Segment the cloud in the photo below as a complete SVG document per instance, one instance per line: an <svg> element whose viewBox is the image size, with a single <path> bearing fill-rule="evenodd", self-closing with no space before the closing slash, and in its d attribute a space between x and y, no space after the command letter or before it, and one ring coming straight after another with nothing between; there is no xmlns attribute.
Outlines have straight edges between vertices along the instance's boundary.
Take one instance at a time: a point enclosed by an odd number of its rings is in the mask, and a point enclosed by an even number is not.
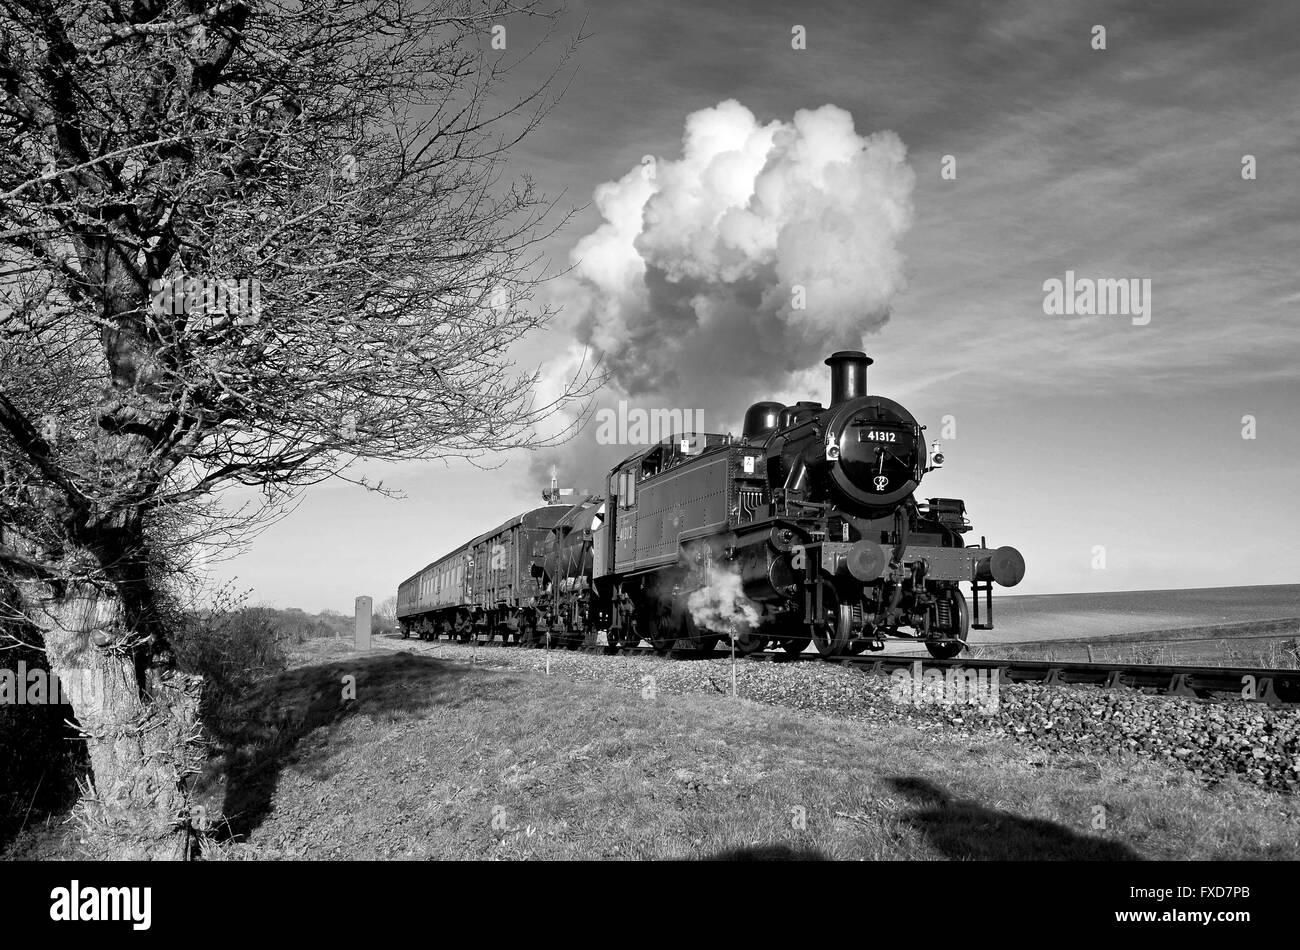
<svg viewBox="0 0 1300 950"><path fill-rule="evenodd" d="M803 369L826 355L829 343L854 346L889 320L891 300L906 286L898 240L912 222L911 194L914 180L902 141L890 131L859 136L849 113L833 105L795 112L792 121L761 124L743 104L730 100L687 116L680 159L646 157L638 167L596 189L595 201L604 223L578 242L572 254L574 270L558 290L569 331L601 354L620 388L633 395L700 386L690 383L692 373L714 374L720 357L732 378L765 379Z"/></svg>

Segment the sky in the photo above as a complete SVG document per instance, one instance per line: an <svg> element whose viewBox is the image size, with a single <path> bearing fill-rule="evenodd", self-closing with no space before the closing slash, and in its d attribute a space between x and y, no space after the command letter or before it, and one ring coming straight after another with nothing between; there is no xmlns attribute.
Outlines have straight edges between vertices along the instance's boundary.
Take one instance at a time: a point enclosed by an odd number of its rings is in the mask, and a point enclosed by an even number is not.
<svg viewBox="0 0 1300 950"><path fill-rule="evenodd" d="M904 403L944 443L947 465L924 480L921 495L964 498L978 537L1020 548L1028 567L1018 594L1210 587L1300 582L1296 467L1300 462L1300 280L1296 265L1300 248L1300 7L1292 3L881 2L780 4L664 1L651 5L572 2L559 30L586 33L566 76L567 91L541 127L512 154L510 168L577 213L541 246L555 267L579 273L546 292L561 317L517 348L520 367L556 368L614 312L654 321L663 290L698 287L691 272L720 230L697 204L678 221L663 177L664 205L630 203L639 243L605 241L597 187L626 197L644 155L683 177L693 169L683 140L690 116L697 128L743 107L758 128L810 139L807 115L833 123L846 112L854 135L902 161L843 208L785 210L777 251L745 250L769 277L789 263L833 255L843 222L860 221L847 261L834 262L838 309L764 366L727 287L712 273L684 311L691 327L666 322L609 354L627 361L652 353L678 377L638 392L631 370L597 401L704 408L709 430L734 432L749 401L828 398L824 354L857 347L874 357L868 388ZM562 483L587 488L609 453L593 444L593 426L553 458L513 452L484 460L357 466L405 496L389 499L341 481L308 488L294 511L212 572L264 604L350 611L355 596L392 597L399 581L457 545L539 502L545 468L558 463ZM1150 280L1150 317L1046 314L1045 281L1081 278ZM643 279L614 304L584 279L610 247L668 279L648 292ZM560 47L553 43L522 63L514 78L522 88L541 79ZM728 332L703 335L702 300L725 299ZM507 21L510 48L527 48L537 28ZM860 291L865 302L859 318L844 310ZM792 48L795 26L804 27L805 49ZM1244 156L1253 156L1254 178L1243 177ZM697 345L674 350L677 331Z"/></svg>

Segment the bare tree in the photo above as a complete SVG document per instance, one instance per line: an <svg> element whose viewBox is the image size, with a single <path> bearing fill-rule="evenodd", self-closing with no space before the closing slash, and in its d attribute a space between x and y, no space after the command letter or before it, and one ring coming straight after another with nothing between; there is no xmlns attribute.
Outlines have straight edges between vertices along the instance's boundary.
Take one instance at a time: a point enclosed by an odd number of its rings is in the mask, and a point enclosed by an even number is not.
<svg viewBox="0 0 1300 950"><path fill-rule="evenodd" d="M551 31L555 14L535 2L426 0L0 0L0 498L0 568L16 582L18 611L41 628L51 668L66 682L87 674L103 678L103 703L75 710L88 741L98 803L139 825L142 853L159 854L184 814L185 744L194 735L196 683L172 672L163 581L177 566L177 544L212 530L210 496L233 484L263 486L271 503L344 470L356 457L397 460L538 445L535 423L557 405L537 405L533 375L515 373L508 348L551 316L528 302L542 271L535 246L554 216L527 179L506 181L503 163L511 146L543 119L570 44L548 81L511 99L500 94L513 55L494 48L495 28L537 16ZM585 394L587 380L577 380L561 401Z"/></svg>
<svg viewBox="0 0 1300 950"><path fill-rule="evenodd" d="M397 605L397 596L390 596L375 606L372 616L371 630L373 634L392 633L398 629L396 613Z"/></svg>

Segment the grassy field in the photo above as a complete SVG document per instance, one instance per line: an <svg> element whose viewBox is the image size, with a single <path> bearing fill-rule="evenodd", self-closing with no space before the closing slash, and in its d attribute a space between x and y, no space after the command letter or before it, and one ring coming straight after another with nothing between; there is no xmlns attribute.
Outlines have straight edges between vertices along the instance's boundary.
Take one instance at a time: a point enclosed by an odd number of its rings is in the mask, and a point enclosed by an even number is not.
<svg viewBox="0 0 1300 950"><path fill-rule="evenodd" d="M1300 810L1294 800L1232 784L1209 791L1184 776L1135 760L1052 760L1009 743L944 738L909 728L876 728L718 697L654 695L527 673L499 672L414 655L352 655L338 644L312 644L309 661L268 683L249 701L243 726L230 736L201 786L209 812L232 815L225 842L206 847L208 858L566 859L571 858L1017 859L1300 858ZM343 677L356 676L356 700L341 698Z"/></svg>
<svg viewBox="0 0 1300 950"><path fill-rule="evenodd" d="M1300 585L1274 585L1270 586L1154 591L1125 591L1021 596L1000 590L995 595L995 630L971 632L971 644L989 644L1033 640L1086 638L1291 618L1300 618Z"/></svg>
<svg viewBox="0 0 1300 950"><path fill-rule="evenodd" d="M972 656L980 658L1035 659L1065 662L1105 662L1289 669L1300 669L1300 617L1287 619L1255 621L1143 632L1095 638L1028 641L998 646L977 646L972 648Z"/></svg>

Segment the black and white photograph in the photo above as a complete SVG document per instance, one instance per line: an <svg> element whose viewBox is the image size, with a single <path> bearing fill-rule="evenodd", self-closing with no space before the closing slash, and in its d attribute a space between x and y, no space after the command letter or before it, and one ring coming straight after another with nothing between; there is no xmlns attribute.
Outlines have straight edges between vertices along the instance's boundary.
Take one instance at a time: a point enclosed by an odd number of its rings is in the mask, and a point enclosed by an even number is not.
<svg viewBox="0 0 1300 950"><path fill-rule="evenodd" d="M1260 888L1300 854L1300 7L1286 0L848 0L618 3L593 0L0 0L0 873L31 892L10 907L41 926L181 934L189 883L219 880L261 902L382 901L395 922L420 919L419 890L479 905L650 907L648 893L613 900L606 861L743 908L741 893L847 892L864 907L902 897L935 909L1032 886L1044 921L1104 933L1249 939L1286 907ZM826 864L869 862L855 886Z"/></svg>

